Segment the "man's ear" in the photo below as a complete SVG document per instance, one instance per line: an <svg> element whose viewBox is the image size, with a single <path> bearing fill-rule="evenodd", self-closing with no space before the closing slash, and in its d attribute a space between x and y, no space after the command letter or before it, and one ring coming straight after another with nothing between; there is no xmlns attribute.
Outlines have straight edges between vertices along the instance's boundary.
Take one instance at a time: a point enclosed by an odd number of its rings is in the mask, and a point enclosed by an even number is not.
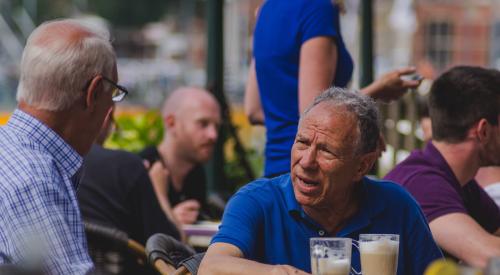
<svg viewBox="0 0 500 275"><path fill-rule="evenodd" d="M360 157L360 162L358 168L355 175L355 180L358 181L362 179L362 177L366 175L370 170L373 166L375 162L378 158L379 153L378 150L365 154Z"/></svg>
<svg viewBox="0 0 500 275"><path fill-rule="evenodd" d="M90 108L91 110L94 108L95 102L101 81L101 76L98 75L93 78L90 83L86 91L86 96L85 100L86 108Z"/></svg>
<svg viewBox="0 0 500 275"><path fill-rule="evenodd" d="M172 129L174 126L176 121L175 120L175 116L173 114L169 114L164 117L165 128L166 127L168 129Z"/></svg>
<svg viewBox="0 0 500 275"><path fill-rule="evenodd" d="M488 121L484 118L483 118L479 120L476 125L475 128L476 139L481 143L485 143L489 138L489 137L491 130L491 126Z"/></svg>

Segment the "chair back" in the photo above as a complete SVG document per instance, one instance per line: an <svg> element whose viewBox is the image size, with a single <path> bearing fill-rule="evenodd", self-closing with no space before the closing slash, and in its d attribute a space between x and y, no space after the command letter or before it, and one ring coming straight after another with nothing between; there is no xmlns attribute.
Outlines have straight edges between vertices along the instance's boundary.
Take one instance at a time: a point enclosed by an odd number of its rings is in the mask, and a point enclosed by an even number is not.
<svg viewBox="0 0 500 275"><path fill-rule="evenodd" d="M159 270L162 275L181 275L196 274L199 264L201 261L202 255L199 259L199 263L195 264L199 256L194 260L192 259L197 256L192 248L165 234L158 233L151 236L146 243L146 252L148 256L148 260L150 264L155 266ZM187 261L188 265L185 264Z"/></svg>
<svg viewBox="0 0 500 275"><path fill-rule="evenodd" d="M95 266L95 274L117 274L121 275L136 274L159 274L154 268L148 264L144 246L128 237L126 233L118 229L96 223L85 221L84 224L88 242L89 254L93 261Z"/></svg>

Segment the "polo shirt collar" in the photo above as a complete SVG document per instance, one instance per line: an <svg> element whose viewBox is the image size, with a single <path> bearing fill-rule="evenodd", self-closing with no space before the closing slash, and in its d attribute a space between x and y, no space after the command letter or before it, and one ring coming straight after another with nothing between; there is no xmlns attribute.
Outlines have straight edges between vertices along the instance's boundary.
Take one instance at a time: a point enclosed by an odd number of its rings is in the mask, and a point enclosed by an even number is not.
<svg viewBox="0 0 500 275"><path fill-rule="evenodd" d="M19 134L27 136L33 143L38 145L52 155L56 164L62 172L69 178L73 177L75 175L82 164L83 160L82 156L79 155L74 148L69 145L65 140L49 127L34 117L23 111L16 109L12 114L7 125ZM78 183L74 183L76 189Z"/></svg>
<svg viewBox="0 0 500 275"><path fill-rule="evenodd" d="M350 219L337 235L340 236L347 236L371 224L371 221L380 213L385 210L386 204L383 203L383 199L373 195L370 178L364 177L362 181L360 190L361 194L360 197L361 203L360 208L356 214L352 217ZM318 223L313 220L305 213L300 204L296 200L291 179L290 174L285 174L287 175L281 176L280 185L283 191L286 208L290 215L300 218L310 223L317 228L322 228Z"/></svg>
<svg viewBox="0 0 500 275"><path fill-rule="evenodd" d="M296 200L293 188L293 184L291 180L291 176L290 173L284 175L279 177L280 179L278 180L280 180L279 184L283 191L285 202L286 208L289 213L302 211L302 209L300 205Z"/></svg>
<svg viewBox="0 0 500 275"><path fill-rule="evenodd" d="M425 159L432 163L435 167L447 174L447 175L451 181L453 186L458 192L462 193L462 188L458 180L447 162L437 148L433 144L430 140L426 145L423 152Z"/></svg>
<svg viewBox="0 0 500 275"><path fill-rule="evenodd" d="M305 212L302 207L298 202L295 197L293 186L291 179L290 173L280 177L280 186L283 190L286 208L289 214L294 218L299 219L303 222L305 222L316 229L320 229L324 231L321 225L308 216Z"/></svg>

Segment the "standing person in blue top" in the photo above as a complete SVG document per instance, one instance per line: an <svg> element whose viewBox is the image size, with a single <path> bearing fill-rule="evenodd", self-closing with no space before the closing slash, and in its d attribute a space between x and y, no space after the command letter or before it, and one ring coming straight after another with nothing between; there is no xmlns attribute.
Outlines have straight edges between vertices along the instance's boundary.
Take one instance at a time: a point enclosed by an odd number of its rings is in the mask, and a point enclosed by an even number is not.
<svg viewBox="0 0 500 275"><path fill-rule="evenodd" d="M82 163L82 156L89 151L103 124L116 102L122 100L128 92L116 84L117 78L116 58L108 34L101 30L90 29L73 20L60 20L45 23L35 29L28 39L24 50L20 67L21 76L17 92L18 107L13 113L6 126L0 128L0 264L8 263L20 265L41 261L46 274L85 274L92 270L93 265L88 254L86 239L75 192L78 185L77 172Z"/></svg>
<svg viewBox="0 0 500 275"><path fill-rule="evenodd" d="M353 62L344 44L340 29L339 6L331 0L265 0L258 12L258 17L254 33L254 59L251 64L245 97L245 109L251 123L256 124L265 124L267 131L267 139L265 153L265 177L271 177L288 172L290 168L290 152L297 129L299 116L318 94L331 86L345 87L350 82L353 69ZM388 101L399 98L409 87L417 87L419 81L402 81L400 76L415 72L414 68L403 68L386 74L377 81L360 91L375 98Z"/></svg>
<svg viewBox="0 0 500 275"><path fill-rule="evenodd" d="M362 233L376 233L399 234L400 242L397 275L421 275L430 262L443 256L434 241L424 216L415 200L401 187L393 183L375 180L365 177L377 158L377 147L379 135L378 112L374 101L363 95L338 88L331 88L316 98L301 118L291 154L291 173L270 179L261 179L247 185L238 191L227 205L219 231L215 236L200 266L199 274L304 274L311 271L309 248L309 239L313 237L346 237L357 239ZM353 250L352 265L356 270L360 270L360 259L358 250Z"/></svg>

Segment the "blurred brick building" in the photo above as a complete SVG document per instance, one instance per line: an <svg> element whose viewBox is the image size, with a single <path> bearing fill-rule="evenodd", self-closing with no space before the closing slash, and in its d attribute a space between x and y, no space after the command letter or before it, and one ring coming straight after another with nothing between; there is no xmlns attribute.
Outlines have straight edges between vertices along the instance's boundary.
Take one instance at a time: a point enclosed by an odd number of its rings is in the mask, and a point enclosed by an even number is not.
<svg viewBox="0 0 500 275"><path fill-rule="evenodd" d="M438 73L451 66L461 64L500 67L500 12L499 7L500 1L488 0L465 0L461 1L447 0L416 0L415 7L418 24L414 46L414 61L429 61Z"/></svg>

